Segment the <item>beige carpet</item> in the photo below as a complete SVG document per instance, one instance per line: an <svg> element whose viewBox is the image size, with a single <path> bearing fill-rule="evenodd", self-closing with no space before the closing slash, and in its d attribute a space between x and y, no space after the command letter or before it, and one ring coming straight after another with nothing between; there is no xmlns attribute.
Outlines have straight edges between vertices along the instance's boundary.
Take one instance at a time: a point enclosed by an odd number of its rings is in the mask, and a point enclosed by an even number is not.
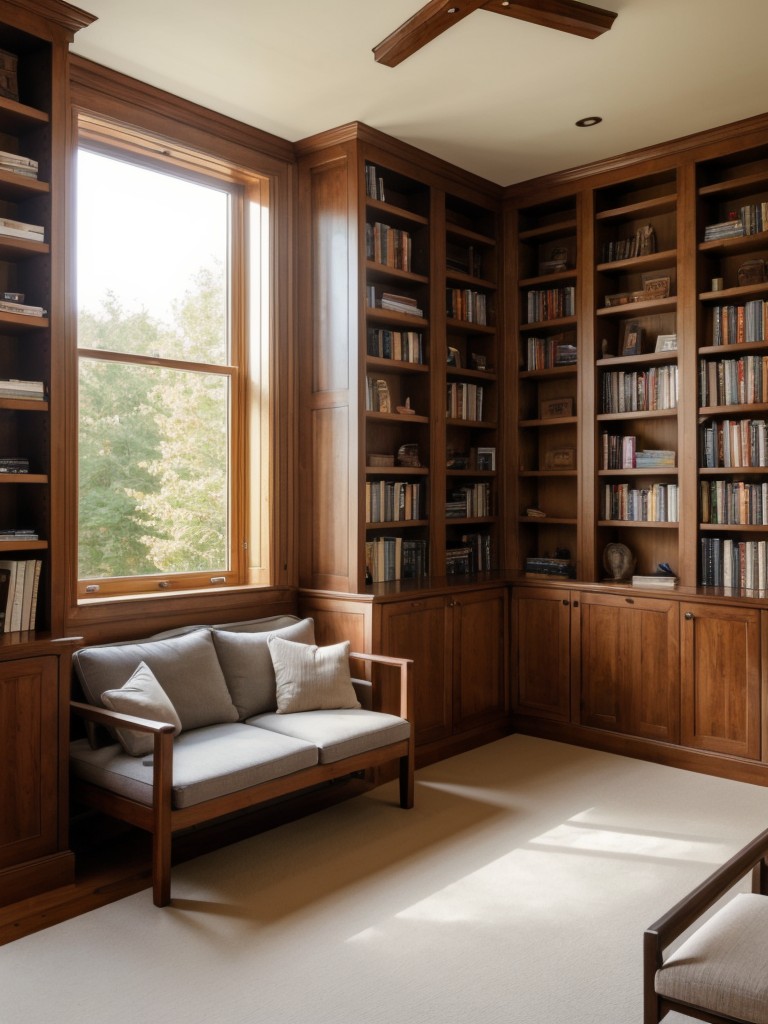
<svg viewBox="0 0 768 1024"><path fill-rule="evenodd" d="M764 826L768 817L768 790L522 736L514 736L417 772L416 807L407 813L396 806L394 784L179 867L173 875L174 906L158 911L147 891L0 948L0 1020L5 1024L178 1024L607 1024L641 1024L641 936L648 924Z"/></svg>

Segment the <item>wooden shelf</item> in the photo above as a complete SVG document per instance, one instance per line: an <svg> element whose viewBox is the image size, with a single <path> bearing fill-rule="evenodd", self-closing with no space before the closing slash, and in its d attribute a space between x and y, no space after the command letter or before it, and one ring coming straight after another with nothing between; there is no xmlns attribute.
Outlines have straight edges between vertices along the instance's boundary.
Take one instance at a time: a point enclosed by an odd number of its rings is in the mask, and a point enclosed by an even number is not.
<svg viewBox="0 0 768 1024"><path fill-rule="evenodd" d="M598 273L623 273L640 272L652 269L659 269L670 265L675 266L677 259L677 250L673 249L637 257L600 263L595 268Z"/></svg>
<svg viewBox="0 0 768 1024"><path fill-rule="evenodd" d="M618 207L596 212L595 221L602 221L618 219L629 219L639 217L651 216L657 214L674 212L677 205L678 198L676 193L651 198Z"/></svg>
<svg viewBox="0 0 768 1024"><path fill-rule="evenodd" d="M596 310L597 317L632 319L636 317L657 313L661 313L675 310L677 305L677 296L670 297L650 300L645 300L627 303L622 305L601 307Z"/></svg>
<svg viewBox="0 0 768 1024"><path fill-rule="evenodd" d="M394 372L401 373L429 374L429 366L425 364L383 358L368 355L366 358L366 364L367 368L380 370L384 373L390 373Z"/></svg>

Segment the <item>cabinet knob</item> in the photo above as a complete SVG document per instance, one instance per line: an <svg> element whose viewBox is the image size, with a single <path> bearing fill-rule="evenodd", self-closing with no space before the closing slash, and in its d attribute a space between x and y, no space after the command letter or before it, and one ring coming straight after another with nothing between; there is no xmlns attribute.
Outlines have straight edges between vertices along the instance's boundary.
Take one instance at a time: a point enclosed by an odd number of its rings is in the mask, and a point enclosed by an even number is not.
<svg viewBox="0 0 768 1024"><path fill-rule="evenodd" d="M684 614L684 618L689 621L692 621L694 618L694 614L689 611Z"/></svg>
<svg viewBox="0 0 768 1024"><path fill-rule="evenodd" d="M566 607L569 605L569 601L567 599L563 599L562 601L562 605Z"/></svg>
<svg viewBox="0 0 768 1024"><path fill-rule="evenodd" d="M626 603L632 605L630 604L634 604L634 599L632 598L625 598Z"/></svg>
<svg viewBox="0 0 768 1024"><path fill-rule="evenodd" d="M577 600L573 602L573 606L574 608L578 608L579 606L579 601Z"/></svg>

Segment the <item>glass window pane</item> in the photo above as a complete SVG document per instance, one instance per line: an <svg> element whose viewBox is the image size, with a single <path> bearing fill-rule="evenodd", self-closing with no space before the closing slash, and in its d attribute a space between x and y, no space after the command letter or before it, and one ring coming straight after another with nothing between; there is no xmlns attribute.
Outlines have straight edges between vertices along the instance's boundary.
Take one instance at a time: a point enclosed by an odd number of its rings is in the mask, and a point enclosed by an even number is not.
<svg viewBox="0 0 768 1024"><path fill-rule="evenodd" d="M79 345L114 351L215 364L228 362L228 269L230 201L229 192L81 148L78 155L78 316L101 319L106 313L116 330L80 336Z"/></svg>
<svg viewBox="0 0 768 1024"><path fill-rule="evenodd" d="M229 376L83 358L80 362L79 507L79 578L99 578L228 570L228 513L229 469L226 458L229 417Z"/></svg>

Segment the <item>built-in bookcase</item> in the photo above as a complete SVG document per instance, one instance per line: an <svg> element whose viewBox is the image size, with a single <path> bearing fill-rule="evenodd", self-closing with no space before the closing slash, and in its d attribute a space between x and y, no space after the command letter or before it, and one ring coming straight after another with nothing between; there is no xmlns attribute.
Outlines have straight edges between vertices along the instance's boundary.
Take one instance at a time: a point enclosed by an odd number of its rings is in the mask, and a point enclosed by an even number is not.
<svg viewBox="0 0 768 1024"><path fill-rule="evenodd" d="M388 168L368 162L365 166L365 259L364 296L366 341L365 466L365 579L368 585L395 579L415 579L429 574L430 554L430 446L431 405L430 372L432 349L430 333L430 193L424 184Z"/></svg>
<svg viewBox="0 0 768 1024"><path fill-rule="evenodd" d="M598 189L594 192L594 325L591 333L595 408L593 441L596 445L594 566L586 568L592 579L606 575L602 557L608 543L624 543L636 557L638 574L652 574L663 561L679 572L680 537L679 432L678 414L680 390L677 318L677 177L674 169Z"/></svg>
<svg viewBox="0 0 768 1024"><path fill-rule="evenodd" d="M576 200L573 195L519 209L517 218L516 241L519 274L516 309L517 412L515 513L517 521L517 551L513 571L524 572L529 559L546 557L572 562L575 573L578 556L579 455L578 424L579 411L578 244Z"/></svg>
<svg viewBox="0 0 768 1024"><path fill-rule="evenodd" d="M450 194L445 198L445 377L445 572L450 575L498 569L500 556L499 505L500 434L498 328L498 216L495 211Z"/></svg>
<svg viewBox="0 0 768 1024"><path fill-rule="evenodd" d="M768 455L766 437L768 415L768 145L698 163L697 170L698 328L699 494L699 583L727 588L729 592L764 593L768 585Z"/></svg>

